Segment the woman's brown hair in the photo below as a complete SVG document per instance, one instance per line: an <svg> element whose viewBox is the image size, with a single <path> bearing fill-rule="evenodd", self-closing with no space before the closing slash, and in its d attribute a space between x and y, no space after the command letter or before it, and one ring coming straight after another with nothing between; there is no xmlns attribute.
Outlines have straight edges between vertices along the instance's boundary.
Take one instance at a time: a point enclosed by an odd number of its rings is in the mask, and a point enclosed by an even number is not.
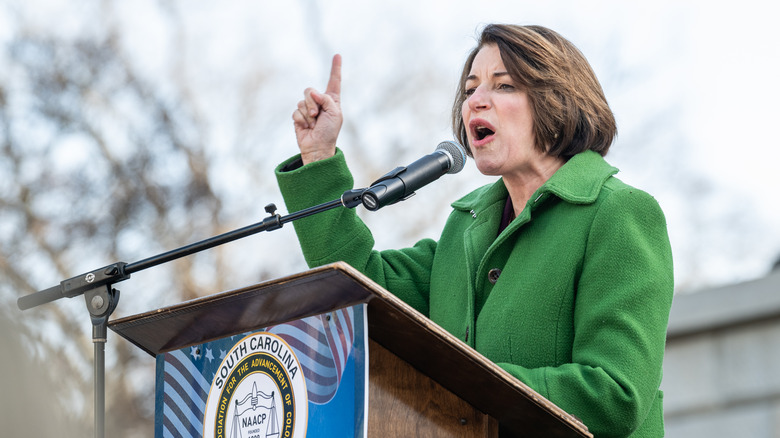
<svg viewBox="0 0 780 438"><path fill-rule="evenodd" d="M617 133L616 122L599 83L590 65L581 52L570 42L554 31L541 26L524 26L492 24L483 28L477 45L468 57L463 69L452 112L453 131L456 138L471 152L462 115L462 106L468 97L465 93L465 84L475 58L480 49L487 45L494 44L498 47L504 64L511 78L526 89L534 114L535 147L549 155L567 158L586 150L593 150L605 156Z"/></svg>

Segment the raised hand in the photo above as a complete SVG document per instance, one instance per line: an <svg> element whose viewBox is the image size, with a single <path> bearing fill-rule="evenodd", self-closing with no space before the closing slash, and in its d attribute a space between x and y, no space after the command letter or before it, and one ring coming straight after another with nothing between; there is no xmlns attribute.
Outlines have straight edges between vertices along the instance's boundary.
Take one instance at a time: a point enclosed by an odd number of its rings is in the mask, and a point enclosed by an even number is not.
<svg viewBox="0 0 780 438"><path fill-rule="evenodd" d="M325 93L320 93L312 88L307 88L304 92L304 100L299 102L293 116L295 132L302 159L304 165L316 161L331 157L335 154L337 140L343 120L340 104L341 80L341 56L337 54L333 57L330 75Z"/></svg>

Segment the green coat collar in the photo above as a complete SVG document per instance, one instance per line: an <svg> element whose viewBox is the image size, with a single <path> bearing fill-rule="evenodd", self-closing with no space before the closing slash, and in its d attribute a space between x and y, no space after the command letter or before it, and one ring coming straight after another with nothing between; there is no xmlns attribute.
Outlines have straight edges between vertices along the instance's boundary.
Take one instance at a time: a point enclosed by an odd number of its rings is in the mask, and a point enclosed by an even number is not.
<svg viewBox="0 0 780 438"><path fill-rule="evenodd" d="M546 182L542 185L530 200L535 201L546 193L550 193L567 202L578 204L587 204L595 202L606 180L618 172L618 169L608 164L599 153L591 151L586 151L572 157ZM474 191L451 204L453 208L460 210L479 212L489 206L506 199L508 193L502 179Z"/></svg>

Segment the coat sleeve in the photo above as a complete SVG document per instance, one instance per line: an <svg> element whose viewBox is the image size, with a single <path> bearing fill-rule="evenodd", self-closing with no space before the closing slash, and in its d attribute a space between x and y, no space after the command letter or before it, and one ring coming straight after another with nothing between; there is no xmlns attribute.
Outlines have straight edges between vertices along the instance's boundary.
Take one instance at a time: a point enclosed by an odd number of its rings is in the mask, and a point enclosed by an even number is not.
<svg viewBox="0 0 780 438"><path fill-rule="evenodd" d="M512 364L498 364L565 410L577 415L597 437L627 437L642 425L651 410L660 410L659 390L667 327L673 292L673 274L671 250L664 216L656 201L644 192L634 189L621 189L610 193L599 207L588 236L582 270L576 290L574 317L574 338L571 363L555 367L528 369Z"/></svg>
<svg viewBox="0 0 780 438"><path fill-rule="evenodd" d="M315 267L339 261L346 262L424 314L428 315L429 290L431 266L437 243L430 239L423 239L410 249L374 251L374 240L370 231L358 216L355 209L340 207L297 220L293 224L308 266ZM294 212L340 198L344 192L353 188L353 180L341 150L337 150L335 157L301 166L294 165L299 156L291 158L277 167L276 177L286 205L289 212Z"/></svg>

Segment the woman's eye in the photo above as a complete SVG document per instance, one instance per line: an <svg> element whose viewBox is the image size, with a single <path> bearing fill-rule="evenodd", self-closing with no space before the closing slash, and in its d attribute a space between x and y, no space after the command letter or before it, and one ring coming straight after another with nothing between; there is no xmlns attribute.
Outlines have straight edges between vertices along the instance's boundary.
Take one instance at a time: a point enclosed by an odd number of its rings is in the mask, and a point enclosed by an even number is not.
<svg viewBox="0 0 780 438"><path fill-rule="evenodd" d="M515 89L515 87L513 85L509 84L499 84L498 88L501 90L510 91Z"/></svg>
<svg viewBox="0 0 780 438"><path fill-rule="evenodd" d="M474 88L469 88L465 90L464 93L465 96L470 96L474 93L476 89Z"/></svg>

